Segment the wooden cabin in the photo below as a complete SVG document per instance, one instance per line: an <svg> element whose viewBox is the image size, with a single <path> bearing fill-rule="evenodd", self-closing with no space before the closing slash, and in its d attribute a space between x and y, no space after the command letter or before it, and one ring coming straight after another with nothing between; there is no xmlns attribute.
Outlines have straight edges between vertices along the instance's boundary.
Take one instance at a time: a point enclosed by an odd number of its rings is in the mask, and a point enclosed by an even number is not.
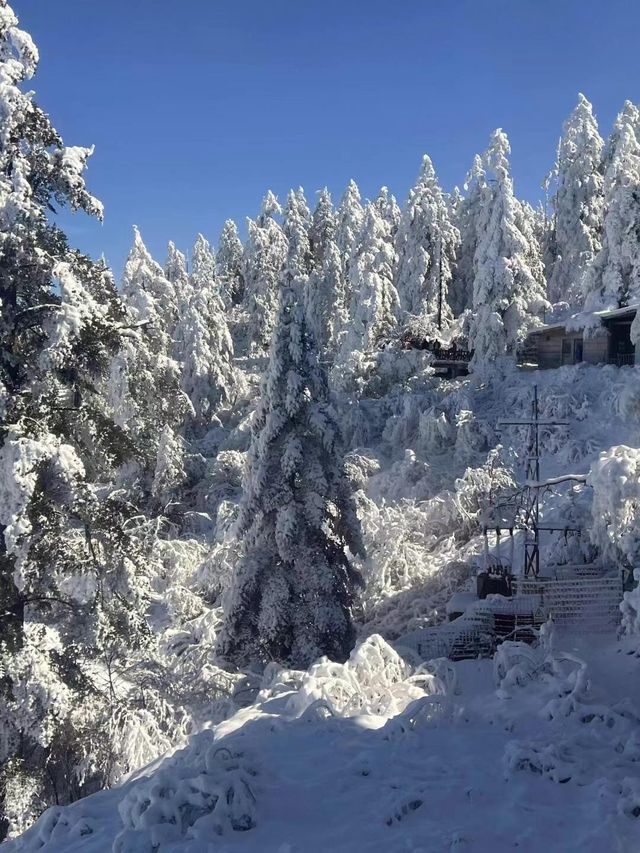
<svg viewBox="0 0 640 853"><path fill-rule="evenodd" d="M563 322L543 326L532 331L528 336L524 346L525 360L542 369L556 368L565 365L573 365L582 362L594 364L614 364L618 366L640 364L640 356L631 340L630 333L631 326L639 306L635 305L610 311L595 312L590 315L576 315ZM599 320L599 326L594 327L593 323L594 319ZM579 321L584 319L584 329Z"/></svg>

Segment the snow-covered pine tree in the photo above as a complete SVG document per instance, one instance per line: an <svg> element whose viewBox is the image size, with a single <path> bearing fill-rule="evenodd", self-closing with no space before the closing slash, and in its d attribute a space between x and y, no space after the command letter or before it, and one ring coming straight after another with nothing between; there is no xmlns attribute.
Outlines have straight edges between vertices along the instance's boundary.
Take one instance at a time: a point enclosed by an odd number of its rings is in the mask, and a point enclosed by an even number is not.
<svg viewBox="0 0 640 853"><path fill-rule="evenodd" d="M124 531L129 511L116 495L105 496L104 485L129 451L126 442L110 417L100 393L113 355L128 322L108 269L70 248L62 231L48 213L63 206L101 217L101 205L86 189L83 174L91 149L65 146L47 116L20 85L35 73L39 54L29 35L19 29L13 9L3 0L0 7L0 339L0 736L0 839L23 828L48 805L67 801L91 789L100 763L100 732L96 728L104 698L96 681L96 661L126 644L133 648L140 640L142 626L135 546Z"/></svg>
<svg viewBox="0 0 640 853"><path fill-rule="evenodd" d="M335 242L337 220L330 193L326 187L318 193L318 201L313 213L312 221L309 232L310 245L315 268L320 269L324 263L326 250L330 241Z"/></svg>
<svg viewBox="0 0 640 853"><path fill-rule="evenodd" d="M602 245L584 278L585 307L590 310L620 307L640 300L640 196L640 110L628 100L617 118L603 155L604 175L604 223Z"/></svg>
<svg viewBox="0 0 640 853"><path fill-rule="evenodd" d="M473 289L475 273L474 266L474 258L478 243L479 227L487 185L484 165L481 157L476 154L464 185L465 197L456 197L454 223L460 234L460 243L450 289L450 303L455 316L459 316L466 310L471 308L473 303Z"/></svg>
<svg viewBox="0 0 640 853"><path fill-rule="evenodd" d="M523 208L514 196L508 158L510 147L506 134L499 128L493 133L490 145L484 156L484 168L490 177L484 190L483 207L477 230L478 239L474 262L473 316L471 320L470 337L474 353L472 363L475 371L480 372L502 355L515 355L516 347L529 326L548 304L544 295L544 282L541 278L541 262L532 265L532 245L530 236L523 233Z"/></svg>
<svg viewBox="0 0 640 853"><path fill-rule="evenodd" d="M411 315L428 317L442 327L453 319L448 300L448 291L460 238L458 231L451 221L446 198L437 180L431 159L425 154L417 181L410 193L403 211L396 238L396 248L398 259L395 283L402 309Z"/></svg>
<svg viewBox="0 0 640 853"><path fill-rule="evenodd" d="M335 240L342 259L343 277L347 291L349 287L351 259L357 248L357 242L362 229L364 217L364 212L358 187L354 180L350 180L336 212L336 227Z"/></svg>
<svg viewBox="0 0 640 853"><path fill-rule="evenodd" d="M276 318L278 293L278 278L287 254L287 242L282 229L274 217L282 212L275 195L269 190L263 201L261 211L256 220L248 220L248 240L245 259L246 308L248 313L247 346L257 352L263 352L269 345Z"/></svg>
<svg viewBox="0 0 640 853"><path fill-rule="evenodd" d="M206 431L218 407L232 400L240 389L240 376L236 373L233 362L234 350L216 280L214 258L207 240L199 234L192 251L192 268L189 286L191 298L180 319L176 332L176 337L184 353L182 368L181 387L191 402L190 431L198 435Z"/></svg>
<svg viewBox="0 0 640 853"><path fill-rule="evenodd" d="M289 247L288 254L288 264L296 270L296 277L301 279L307 276L313 265L313 256L311 250L309 236L309 211L301 187L296 191L291 190L288 194L283 214L283 222L282 229Z"/></svg>
<svg viewBox="0 0 640 853"><path fill-rule="evenodd" d="M308 278L304 293L306 318L323 361L332 361L335 357L341 338L349 323L349 314L346 306L341 255L334 240L329 238L323 248L323 260L319 266L315 266Z"/></svg>
<svg viewBox="0 0 640 853"><path fill-rule="evenodd" d="M341 661L347 658L355 638L352 617L354 594L359 578L350 561L347 549L353 554L363 554L361 534L339 447L339 429L328 396L326 376L318 360L316 347L307 327L302 300L304 277L300 277L300 259L305 249L291 241L281 280L278 317L270 348L269 366L263 381L261 399L254 415L247 478L237 529L242 542L242 556L226 602L224 627L218 644L221 656L240 667L274 660L304 668L322 654Z"/></svg>
<svg viewBox="0 0 640 853"><path fill-rule="evenodd" d="M382 216L374 203L367 203L360 235L357 240L357 249L350 263L350 297L348 329L341 343L341 360L346 361L352 351L365 351L375 349L381 339L389 334L396 325L399 306L398 295L392 278L396 260L389 224Z"/></svg>
<svg viewBox="0 0 640 853"><path fill-rule="evenodd" d="M244 275L244 249L238 233L236 223L229 218L225 222L221 233L215 258L216 264L216 275L219 282L221 293L225 306L229 307L241 303L244 297L245 290Z"/></svg>
<svg viewBox="0 0 640 853"><path fill-rule="evenodd" d="M150 255L137 228L134 228L134 241L125 265L121 286L123 299L128 312L131 329L122 339L122 346L112 363L108 397L117 421L138 449L137 457L143 478L141 486L148 493L158 450L160 435L165 425L178 427L188 408L187 399L180 389L180 366L173 356L175 348L173 336L178 317L175 290L161 267Z"/></svg>
<svg viewBox="0 0 640 853"><path fill-rule="evenodd" d="M557 160L552 177L555 181L555 192L552 199L553 209L553 248L555 256L548 283L549 300L553 303L566 302L575 310L581 309L583 296L583 276L601 247L604 197L602 167L603 143L590 102L580 93L577 104L565 123L558 148Z"/></svg>
<svg viewBox="0 0 640 853"><path fill-rule="evenodd" d="M167 257L164 270L166 278L173 286L175 293L175 302L179 314L189 302L190 298L190 287L187 260L184 254L177 249L174 243L171 240L168 244Z"/></svg>
<svg viewBox="0 0 640 853"><path fill-rule="evenodd" d="M386 222L391 239L395 239L401 219L401 211L394 195L389 192L388 188L383 186L380 190L378 195L373 202L385 222Z"/></svg>

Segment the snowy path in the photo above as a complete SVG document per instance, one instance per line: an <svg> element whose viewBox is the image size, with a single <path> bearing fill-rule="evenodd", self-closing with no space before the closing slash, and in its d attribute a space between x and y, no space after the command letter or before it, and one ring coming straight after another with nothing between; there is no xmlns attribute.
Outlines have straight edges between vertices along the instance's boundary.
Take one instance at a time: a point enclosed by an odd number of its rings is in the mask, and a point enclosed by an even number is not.
<svg viewBox="0 0 640 853"><path fill-rule="evenodd" d="M634 853L640 849L640 821L618 812L619 782L633 774L640 793L637 754L625 761L616 751L615 734L577 720L577 713L566 709L552 719L540 713L545 701L566 701L575 671L541 677L496 695L491 661L464 661L455 665L458 682L454 695L421 696L396 716L332 716L312 700L319 697L318 688L306 689L306 708L300 716L300 691L277 691L218 727L193 739L189 748L156 769L151 782L133 780L123 787L97 795L61 811L61 821L54 830L35 827L17 842L7 845L6 853L41 850L45 853L215 853L427 853L431 851L555 853ZM248 831L187 838L192 829L172 825L166 814L175 814L178 822L186 815L184 803L176 809L178 779L186 776L193 786L218 760L222 745L233 753L255 800L255 826ZM637 678L630 682L638 660L620 656L610 643L590 652L594 685L588 700L623 699L626 684L635 694ZM550 755L559 746L563 774L576 773L565 785L552 781L554 770L509 769L506 758L515 754ZM160 824L138 824L113 845L127 815L131 816L133 800L147 808L148 800L170 806Z"/></svg>

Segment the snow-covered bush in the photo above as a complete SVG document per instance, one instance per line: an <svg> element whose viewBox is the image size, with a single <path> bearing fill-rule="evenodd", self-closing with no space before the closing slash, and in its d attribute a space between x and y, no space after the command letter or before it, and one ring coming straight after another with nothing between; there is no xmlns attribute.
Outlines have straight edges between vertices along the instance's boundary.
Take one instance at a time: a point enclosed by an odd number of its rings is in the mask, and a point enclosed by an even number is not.
<svg viewBox="0 0 640 853"><path fill-rule="evenodd" d="M618 445L601 454L599 460L592 465L589 475L589 482L593 488L593 494L591 540L599 549L604 558L615 564L622 558L632 567L640 566L640 449Z"/></svg>

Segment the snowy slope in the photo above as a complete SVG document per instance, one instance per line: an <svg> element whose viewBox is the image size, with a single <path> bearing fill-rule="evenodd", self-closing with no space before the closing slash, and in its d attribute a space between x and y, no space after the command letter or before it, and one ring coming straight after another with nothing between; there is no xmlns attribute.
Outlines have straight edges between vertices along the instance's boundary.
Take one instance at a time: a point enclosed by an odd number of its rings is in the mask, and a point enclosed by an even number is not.
<svg viewBox="0 0 640 853"><path fill-rule="evenodd" d="M437 851L582 851L634 851L640 849L640 716L628 697L628 689L636 690L638 659L618 653L613 641L593 655L585 641L577 651L595 659L584 665L574 652L554 652L513 644L505 645L495 661L433 662L432 673L413 674L380 638L371 637L344 666L320 663L306 674L271 671L272 686L263 690L256 703L222 724L193 738L189 747L121 786L62 809L51 809L20 839L4 846L5 853L107 853L200 853L218 851L291 853ZM589 685L590 666L596 677Z"/></svg>
<svg viewBox="0 0 640 853"><path fill-rule="evenodd" d="M345 666L322 663L305 673L267 671L258 700L224 722L193 737L187 748L148 767L120 786L64 808L50 809L26 834L2 847L6 853L24 853L229 851L292 853L320 851L539 851L640 851L640 695L637 658L611 636L548 638L539 649L505 643L494 661L433 662L414 673L380 637L368 637ZM640 383L631 369L582 367L514 375L490 385L433 382L389 397L362 401L352 428L349 463L361 479L361 505L369 554L369 599L360 636L381 630L391 642L403 632L438 619L450 590L471 574L483 555L478 529L479 499L486 490L486 461L499 439L503 445L491 470L519 471L525 447L518 427L497 435L494 427L502 417L526 418L533 384L538 383L542 418L569 420L570 426L543 436L543 479L570 471L587 474L602 453L619 444L638 446ZM604 535L600 520L591 516L592 489L567 483L542 496L543 518L583 526L579 547L586 552ZM548 537L544 555L563 559L566 542ZM607 507L606 478L600 478L600 505Z"/></svg>

